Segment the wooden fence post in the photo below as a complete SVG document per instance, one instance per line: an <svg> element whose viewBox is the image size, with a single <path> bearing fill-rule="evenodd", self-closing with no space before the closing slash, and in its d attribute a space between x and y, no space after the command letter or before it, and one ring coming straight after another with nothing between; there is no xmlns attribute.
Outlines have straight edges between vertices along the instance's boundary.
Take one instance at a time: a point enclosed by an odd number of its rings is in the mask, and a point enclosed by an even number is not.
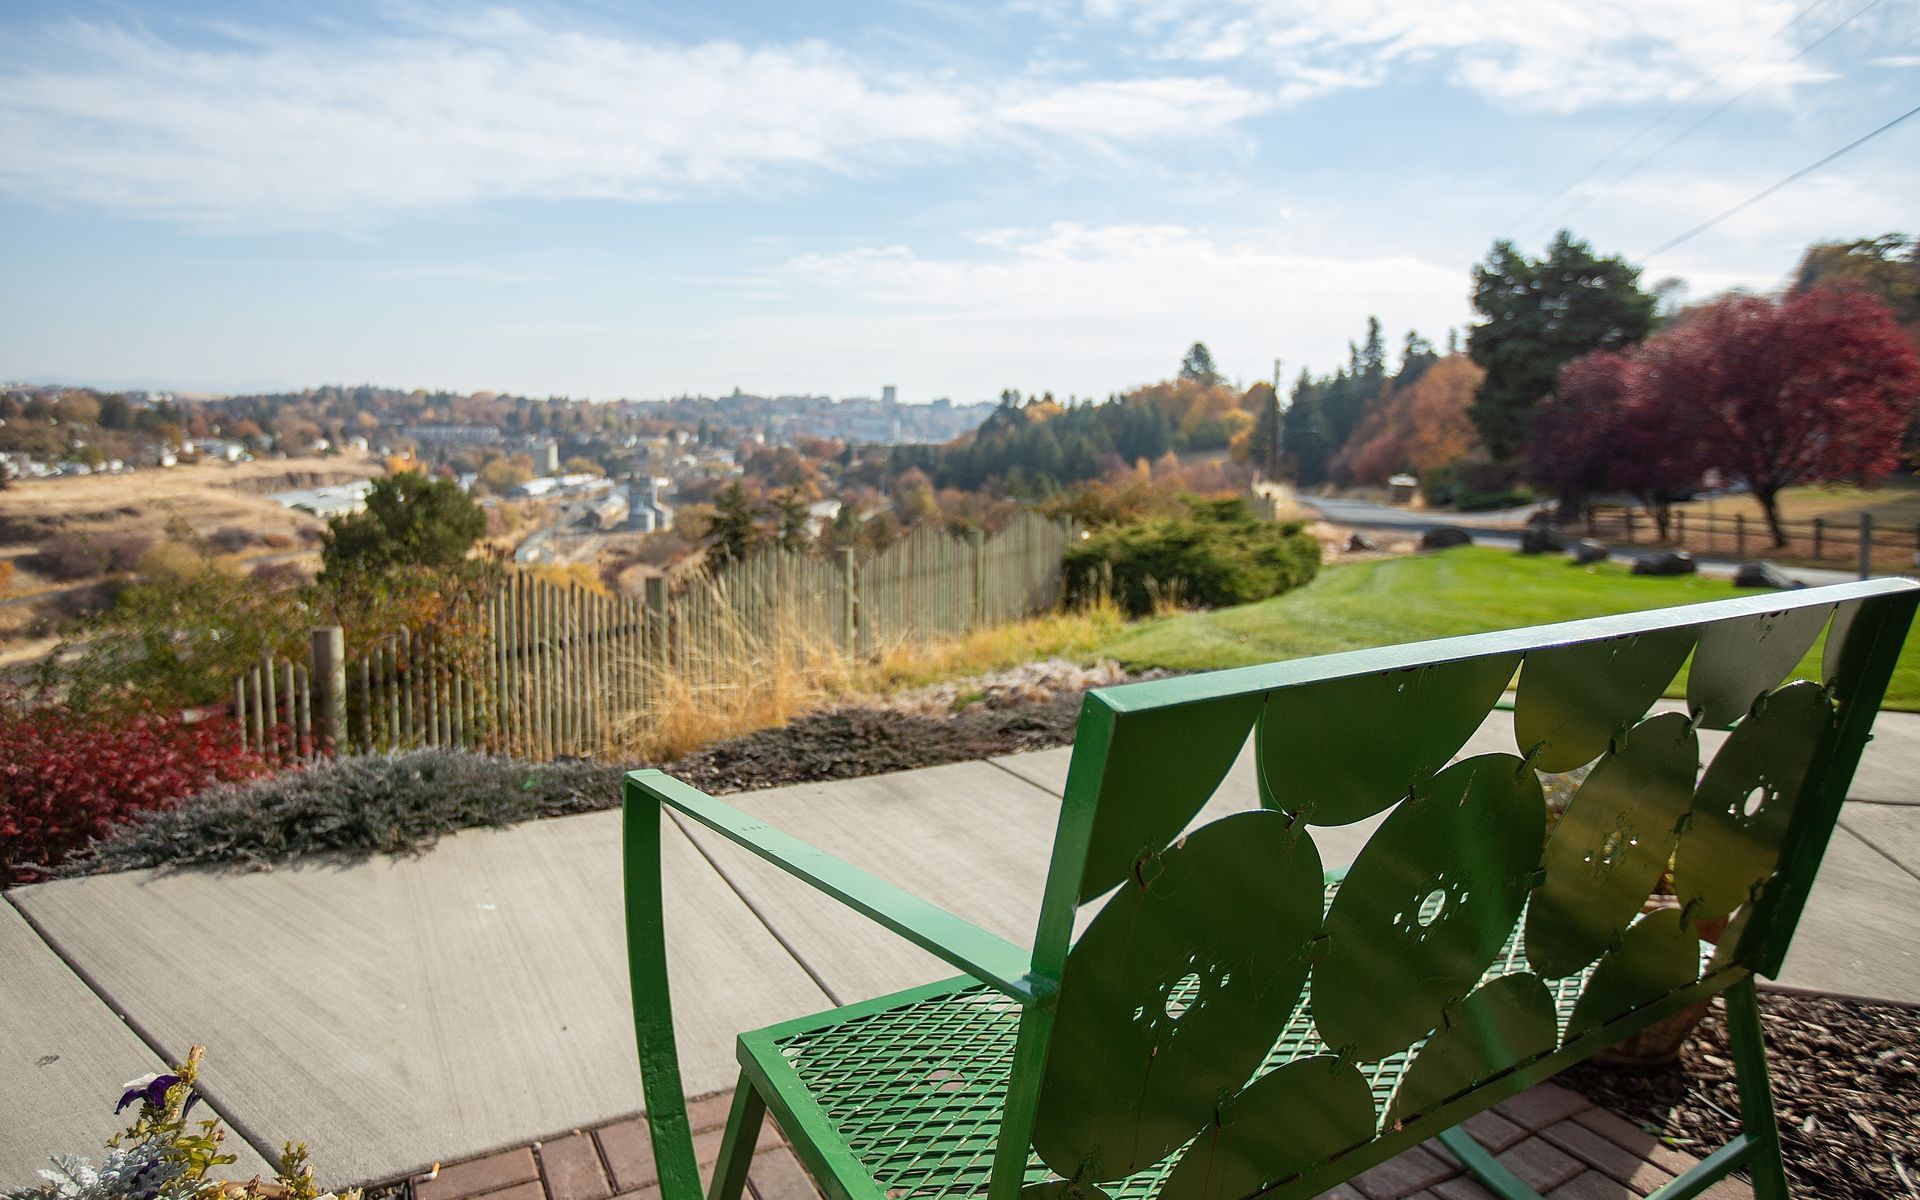
<svg viewBox="0 0 1920 1200"><path fill-rule="evenodd" d="M970 532L973 570L972 579L972 617L970 629L977 630L982 626L984 616L986 588L985 578L986 568L983 531L976 528Z"/></svg>
<svg viewBox="0 0 1920 1200"><path fill-rule="evenodd" d="M842 586L841 609L839 616L840 644L843 652L850 656L855 652L856 620L856 573L855 554L853 548L843 548L837 551Z"/></svg>
<svg viewBox="0 0 1920 1200"><path fill-rule="evenodd" d="M1746 542L1744 514L1735 514L1736 557L1744 559L1746 551Z"/></svg>
<svg viewBox="0 0 1920 1200"><path fill-rule="evenodd" d="M1865 580L1872 577L1872 546L1874 522L1871 512L1862 512L1859 517L1858 578Z"/></svg>
<svg viewBox="0 0 1920 1200"><path fill-rule="evenodd" d="M1684 546L1686 542L1685 530L1686 526L1686 511L1682 509L1675 512L1674 517L1675 526L1671 540L1677 544Z"/></svg>
<svg viewBox="0 0 1920 1200"><path fill-rule="evenodd" d="M1634 510L1630 508L1623 509L1624 516L1625 541L1629 545L1634 544L1635 530L1635 517Z"/></svg>
<svg viewBox="0 0 1920 1200"><path fill-rule="evenodd" d="M346 676L343 629L338 626L315 627L311 632L312 682L316 701L313 725L316 755L335 755L345 743L344 727Z"/></svg>
<svg viewBox="0 0 1920 1200"><path fill-rule="evenodd" d="M646 655L660 671L663 677L670 672L672 666L668 634L668 583L663 576L655 576L645 580L645 597L647 632L646 639Z"/></svg>
<svg viewBox="0 0 1920 1200"><path fill-rule="evenodd" d="M1822 558L1824 529L1822 518L1817 516L1812 519L1812 557L1817 561Z"/></svg>

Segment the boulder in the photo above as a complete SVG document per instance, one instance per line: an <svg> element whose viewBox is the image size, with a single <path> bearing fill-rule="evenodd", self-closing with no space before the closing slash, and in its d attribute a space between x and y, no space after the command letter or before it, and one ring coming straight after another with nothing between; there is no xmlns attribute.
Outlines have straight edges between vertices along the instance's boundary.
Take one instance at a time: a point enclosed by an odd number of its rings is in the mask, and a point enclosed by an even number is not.
<svg viewBox="0 0 1920 1200"><path fill-rule="evenodd" d="M1439 526L1426 531L1421 538L1420 546L1421 550L1436 550L1471 544L1472 538L1468 531L1459 527L1447 526Z"/></svg>
<svg viewBox="0 0 1920 1200"><path fill-rule="evenodd" d="M1573 563L1577 565L1586 565L1606 561L1610 556L1610 552L1606 546L1592 539L1582 539L1573 545L1569 552Z"/></svg>
<svg viewBox="0 0 1920 1200"><path fill-rule="evenodd" d="M1380 549L1377 541L1363 532L1354 531L1350 536L1347 547L1348 552L1371 552Z"/></svg>
<svg viewBox="0 0 1920 1200"><path fill-rule="evenodd" d="M1631 570L1634 575L1673 576L1695 573L1697 569L1694 559L1688 552L1675 551L1645 555L1637 558Z"/></svg>
<svg viewBox="0 0 1920 1200"><path fill-rule="evenodd" d="M1804 587L1806 585L1788 577L1780 569L1770 562L1761 560L1741 563L1733 579L1734 586L1744 588L1758 588L1786 590Z"/></svg>
<svg viewBox="0 0 1920 1200"><path fill-rule="evenodd" d="M1519 548L1520 554L1533 555L1558 552L1564 548L1564 540L1558 531L1547 525L1538 523L1530 523L1523 532Z"/></svg>

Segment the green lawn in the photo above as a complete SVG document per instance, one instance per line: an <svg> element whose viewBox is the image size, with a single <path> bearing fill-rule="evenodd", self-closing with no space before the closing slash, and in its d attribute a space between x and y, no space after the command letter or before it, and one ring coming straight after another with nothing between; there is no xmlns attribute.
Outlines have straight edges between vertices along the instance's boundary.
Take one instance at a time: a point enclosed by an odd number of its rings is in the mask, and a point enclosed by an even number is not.
<svg viewBox="0 0 1920 1200"><path fill-rule="evenodd" d="M1561 556L1522 556L1506 550L1472 546L1430 554L1327 567L1310 586L1265 601L1224 610L1159 619L1133 626L1099 650L1131 667L1206 669L1240 666L1395 643L1464 634L1751 594L1716 579L1633 577L1624 565L1571 566ZM1920 710L1920 637L1918 633L1905 647L1887 695L1886 708ZM1821 646L1817 642L1796 675L1817 676Z"/></svg>

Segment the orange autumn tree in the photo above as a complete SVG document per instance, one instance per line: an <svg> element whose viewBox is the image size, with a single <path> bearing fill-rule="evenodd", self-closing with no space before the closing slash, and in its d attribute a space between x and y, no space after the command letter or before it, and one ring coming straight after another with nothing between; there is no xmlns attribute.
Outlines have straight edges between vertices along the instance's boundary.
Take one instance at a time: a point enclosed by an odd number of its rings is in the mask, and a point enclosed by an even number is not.
<svg viewBox="0 0 1920 1200"><path fill-rule="evenodd" d="M1420 473L1468 459L1479 451L1478 436L1470 415L1470 405L1485 372L1464 355L1450 355L1439 360L1408 384L1393 386L1367 411L1329 469L1334 479L1358 484L1379 485L1396 472L1407 470Z"/></svg>

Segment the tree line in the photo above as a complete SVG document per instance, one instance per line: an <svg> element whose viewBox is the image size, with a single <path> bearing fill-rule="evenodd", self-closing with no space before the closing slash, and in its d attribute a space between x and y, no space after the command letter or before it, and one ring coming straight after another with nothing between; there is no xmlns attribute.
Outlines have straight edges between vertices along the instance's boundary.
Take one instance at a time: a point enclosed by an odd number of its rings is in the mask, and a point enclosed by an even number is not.
<svg viewBox="0 0 1920 1200"><path fill-rule="evenodd" d="M1747 486L1761 505L1777 545L1785 545L1777 498L1787 486L1838 480L1876 482L1909 458L1920 389L1920 241L1898 235L1811 246L1781 296L1733 292L1696 306L1662 305L1664 287L1642 288L1640 270L1619 257L1603 257L1563 230L1540 259L1530 259L1503 240L1474 271L1474 306L1483 318L1469 333L1468 353L1485 371L1470 411L1481 440L1494 463L1556 490L1562 514L1575 515L1600 493L1629 493L1651 509L1664 532L1670 503L1698 492L1711 475Z"/></svg>

